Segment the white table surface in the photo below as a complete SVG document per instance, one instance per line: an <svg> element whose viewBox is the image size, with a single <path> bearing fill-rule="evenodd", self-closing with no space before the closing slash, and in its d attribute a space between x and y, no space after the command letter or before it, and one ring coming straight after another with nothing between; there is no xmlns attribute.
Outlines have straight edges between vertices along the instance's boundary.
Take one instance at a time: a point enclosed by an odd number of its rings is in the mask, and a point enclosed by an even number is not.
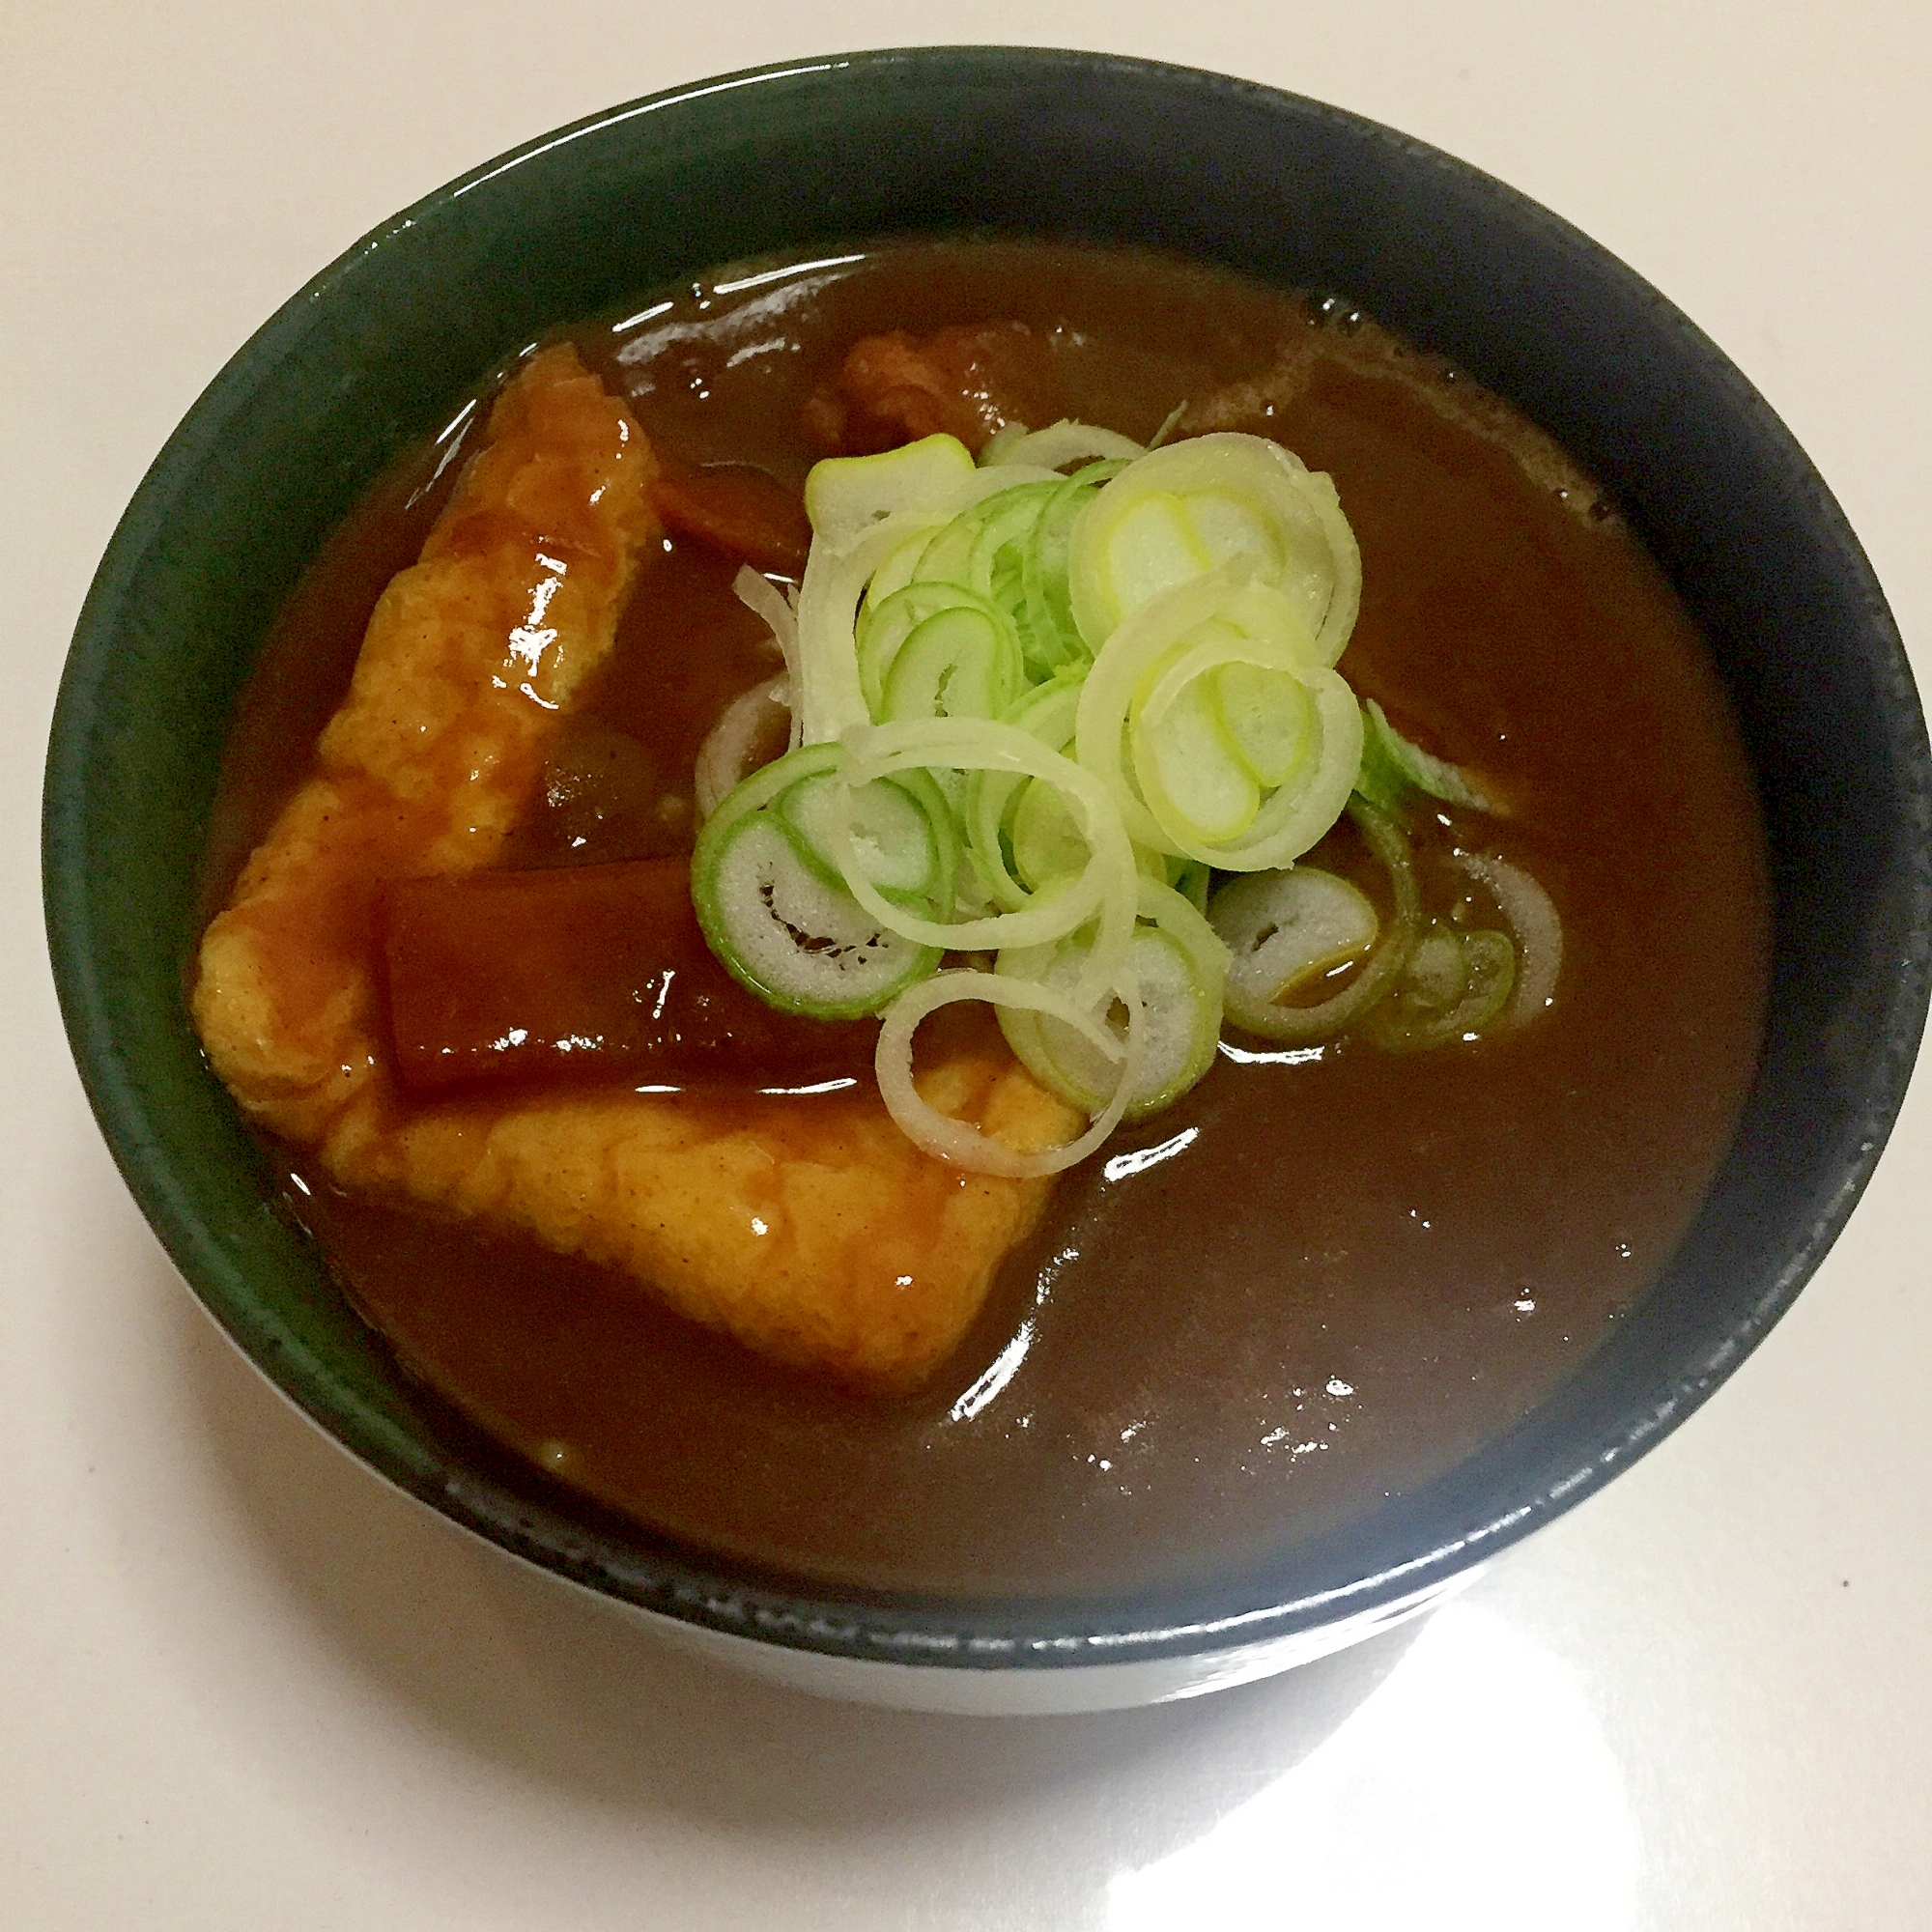
<svg viewBox="0 0 1932 1932"><path fill-rule="evenodd" d="M0 563L7 662L0 946L11 1063L0 1085L0 1926L33 1932L92 1928L586 1932L613 1926L917 1928L1418 1927L1533 1932L1932 1927L1932 1446L1928 1081L1921 1076L1865 1203L1795 1311L1709 1407L1608 1491L1515 1553L1429 1623L1272 1684L1142 1714L1001 1724L881 1715L767 1690L673 1657L443 1531L305 1429L217 1339L146 1233L97 1138L60 1035L39 916L37 829L43 737L69 631L114 520L166 434L227 355L306 276L391 211L502 148L622 98L767 59L905 42L1041 41L1186 61L1293 88L1399 126L1494 172L1577 222L1672 296L1733 355L1807 446L1866 543L1924 678L1931 606L1932 13L1924 0L1623 0L1618 6L1238 0L1208 5L712 1L686 10L603 0L342 0L324 8L247 0L10 0L0 14Z"/></svg>

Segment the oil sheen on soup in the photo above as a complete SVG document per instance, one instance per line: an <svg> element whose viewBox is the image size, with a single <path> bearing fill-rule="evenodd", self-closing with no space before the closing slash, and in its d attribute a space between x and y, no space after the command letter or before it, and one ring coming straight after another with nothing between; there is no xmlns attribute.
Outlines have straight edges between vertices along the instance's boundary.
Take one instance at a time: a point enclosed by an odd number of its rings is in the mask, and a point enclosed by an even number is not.
<svg viewBox="0 0 1932 1932"><path fill-rule="evenodd" d="M1163 257L1042 243L955 242L853 248L833 261L739 266L570 332L671 463L749 465L794 492L824 444L812 411L855 341L881 334L1022 323L1036 349L1037 408L1148 439L1183 404L1176 434L1236 429L1274 438L1333 478L1362 552L1362 610L1341 669L1435 753L1482 774L1511 805L1504 817L1434 803L1414 830L1425 870L1466 842L1532 873L1562 917L1562 971L1549 1011L1517 1033L1405 1055L1342 1038L1293 1052L1227 1030L1213 1068L1177 1106L1125 1128L1060 1182L960 1349L920 1393L880 1399L771 1364L665 1311L628 1278L330 1187L298 1149L274 1148L291 1207L408 1371L508 1450L656 1534L777 1572L850 1586L1009 1595L1157 1585L1253 1561L1341 1524L1436 1476L1548 1395L1644 1291L1686 1230L1722 1155L1760 1044L1769 949L1766 865L1754 786L1723 694L1687 613L1609 504L1528 424L1361 316ZM520 867L615 862L690 850L696 749L729 701L773 672L759 623L731 593L739 557L676 533L639 579L611 657L572 725L582 780L531 797L508 847ZM208 866L208 904L217 905L341 696L377 594L418 549L473 440L474 409L440 443L400 463L340 529L283 615L236 725ZM1345 827L1309 857L1376 887Z"/></svg>

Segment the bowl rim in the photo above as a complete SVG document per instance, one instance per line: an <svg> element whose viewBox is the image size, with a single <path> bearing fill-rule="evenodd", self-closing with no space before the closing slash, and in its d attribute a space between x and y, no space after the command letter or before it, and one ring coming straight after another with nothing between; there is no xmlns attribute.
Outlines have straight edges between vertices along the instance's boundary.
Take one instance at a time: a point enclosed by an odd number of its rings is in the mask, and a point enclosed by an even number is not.
<svg viewBox="0 0 1932 1932"><path fill-rule="evenodd" d="M251 400L262 377L370 264L469 195L602 131L714 97L830 74L854 87L910 71L1107 74L1154 90L1232 98L1283 119L1309 118L1438 170L1614 273L1695 346L1755 425L1815 487L1838 547L1834 560L1868 602L1877 645L1893 650L1908 692L1911 673L1875 580L1841 512L1772 410L1708 338L1613 255L1518 191L1430 145L1354 114L1251 81L1126 56L1017 46L887 48L775 63L668 88L579 119L479 164L379 224L305 283L224 363L156 456L113 534L84 604L56 701L43 800L43 894L54 976L65 1024L94 1114L131 1193L195 1294L244 1355L295 1406L384 1481L503 1548L593 1589L704 1627L805 1651L954 1668L1065 1667L1211 1651L1275 1634L1292 1636L1433 1588L1572 1507L1679 1425L1747 1355L1804 1286L1854 1208L1902 1102L1932 984L1925 935L1932 929L1932 867L1922 859L1911 883L1914 942L1863 1092L1868 1133L1808 1234L1787 1250L1747 1315L1612 1435L1581 1444L1571 1467L1506 1508L1487 1510L1413 1556L1332 1587L1219 1605L1197 1591L1178 1616L1175 1590L1111 1598L1103 1611L1066 1598L946 1600L906 1592L867 1592L749 1572L744 1566L632 1537L626 1550L572 1511L443 1463L352 1395L315 1385L316 1362L238 1323L232 1301L210 1289L231 1264L219 1233L204 1226L167 1165L165 1141L117 1042L114 995L88 942L93 919L84 866L92 744L103 727L99 683L118 645L123 602L141 557L164 534L179 484ZM1932 770L1919 719L1916 762L1904 744L1923 849L1932 806Z"/></svg>

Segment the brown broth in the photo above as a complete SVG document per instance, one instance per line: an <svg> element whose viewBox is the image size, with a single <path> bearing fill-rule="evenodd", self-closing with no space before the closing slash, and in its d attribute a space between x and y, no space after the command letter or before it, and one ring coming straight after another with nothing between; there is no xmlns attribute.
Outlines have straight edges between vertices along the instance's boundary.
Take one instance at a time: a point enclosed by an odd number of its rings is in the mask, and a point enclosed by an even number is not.
<svg viewBox="0 0 1932 1932"><path fill-rule="evenodd" d="M1144 255L1025 243L899 245L790 274L756 264L574 338L664 446L689 462L752 462L795 482L814 454L798 425L805 398L860 333L1016 318L1048 332L1068 411L1145 438L1185 398L1184 425L1270 433L1334 477L1364 552L1363 613L1342 668L1443 753L1478 767L1513 803L1507 821L1444 810L1431 834L1437 863L1457 839L1520 863L1548 888L1565 920L1565 963L1554 1010L1519 1036L1398 1058L1346 1041L1288 1065L1223 1057L1195 1092L1066 1178L953 1364L919 1398L872 1403L771 1367L657 1309L632 1283L537 1250L343 1197L312 1178L290 1196L352 1295L413 1372L537 1465L659 1531L762 1566L871 1588L1044 1592L1161 1583L1250 1559L1349 1520L1440 1472L1548 1394L1655 1277L1688 1225L1725 1148L1761 1037L1768 945L1767 869L1754 788L1727 704L1690 620L1651 561L1548 441L1439 365L1365 325L1233 277ZM642 579L611 667L580 724L594 780L534 803L515 850L524 865L642 857L688 846L691 760L717 711L773 668L757 623L728 594L734 564L682 540ZM329 548L288 611L237 728L208 882L216 904L342 687L371 603L434 515L436 451L380 486Z"/></svg>

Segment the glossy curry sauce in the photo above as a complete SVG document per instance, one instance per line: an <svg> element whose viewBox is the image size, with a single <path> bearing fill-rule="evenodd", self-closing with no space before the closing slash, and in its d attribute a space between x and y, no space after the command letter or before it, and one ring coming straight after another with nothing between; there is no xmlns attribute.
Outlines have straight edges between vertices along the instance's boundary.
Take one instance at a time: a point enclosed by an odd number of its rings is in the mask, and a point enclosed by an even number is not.
<svg viewBox="0 0 1932 1932"><path fill-rule="evenodd" d="M1363 613L1342 668L1434 750L1476 768L1512 805L1507 821L1444 810L1419 840L1436 904L1455 843L1517 861L1546 885L1564 918L1565 961L1552 1012L1518 1037L1398 1058L1349 1041L1285 1059L1231 1034L1211 1074L1175 1109L1127 1130L1062 1184L956 1360L918 1398L870 1402L768 1366L660 1311L630 1283L539 1251L345 1198L309 1179L288 1194L351 1294L412 1371L512 1450L658 1532L777 1569L861 1586L999 1592L1156 1584L1285 1547L1435 1475L1548 1394L1653 1279L1688 1224L1725 1147L1760 1041L1769 929L1762 828L1738 735L1696 635L1654 566L1549 445L1447 371L1348 313L1155 258L1039 245L957 243L890 248L828 266L752 264L575 335L673 459L747 463L795 484L817 452L802 424L808 400L861 334L1017 319L1038 330L1059 406L1144 439L1183 400L1183 426L1271 433L1334 478L1364 553ZM641 580L612 665L517 836L514 864L557 866L675 854L690 847L692 759L723 704L775 668L759 626L728 593L736 561L680 539ZM342 691L370 604L420 542L460 463L469 415L382 483L323 556L286 613L239 722L208 870L213 907ZM1374 880L1341 834L1317 857Z"/></svg>

